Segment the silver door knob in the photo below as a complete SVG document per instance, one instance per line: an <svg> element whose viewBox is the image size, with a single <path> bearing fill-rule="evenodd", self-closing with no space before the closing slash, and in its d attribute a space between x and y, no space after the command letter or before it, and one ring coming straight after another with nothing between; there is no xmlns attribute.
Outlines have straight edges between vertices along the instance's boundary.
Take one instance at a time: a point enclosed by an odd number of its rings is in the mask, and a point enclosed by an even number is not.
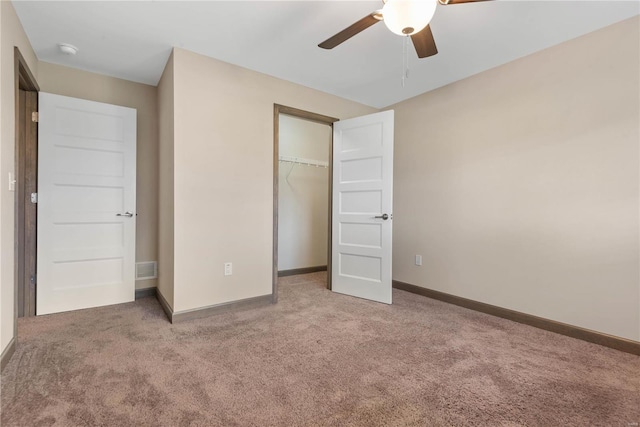
<svg viewBox="0 0 640 427"><path fill-rule="evenodd" d="M128 211L124 213L117 213L116 216L123 217L133 217L133 213L129 211Z"/></svg>
<svg viewBox="0 0 640 427"><path fill-rule="evenodd" d="M378 216L373 217L377 219L381 219L385 220L389 219L389 215L385 213L386 214L383 214L379 216Z"/></svg>

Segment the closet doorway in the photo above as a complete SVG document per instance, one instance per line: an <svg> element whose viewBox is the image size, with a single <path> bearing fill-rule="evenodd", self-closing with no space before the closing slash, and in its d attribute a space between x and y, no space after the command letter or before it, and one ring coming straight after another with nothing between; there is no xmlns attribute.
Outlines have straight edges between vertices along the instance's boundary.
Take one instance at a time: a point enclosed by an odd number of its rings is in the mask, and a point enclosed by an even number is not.
<svg viewBox="0 0 640 427"><path fill-rule="evenodd" d="M273 303L277 302L278 294L278 277L327 270L327 287L331 290L331 205L332 183L332 145L333 125L338 119L276 104L274 108L274 157L273 270Z"/></svg>

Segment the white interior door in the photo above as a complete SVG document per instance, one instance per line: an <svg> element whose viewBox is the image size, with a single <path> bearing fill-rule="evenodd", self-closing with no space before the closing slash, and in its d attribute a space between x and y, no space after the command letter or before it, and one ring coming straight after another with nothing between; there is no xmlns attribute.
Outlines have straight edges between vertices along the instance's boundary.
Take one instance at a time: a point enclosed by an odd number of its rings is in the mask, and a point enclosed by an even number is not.
<svg viewBox="0 0 640 427"><path fill-rule="evenodd" d="M37 263L37 299L36 310L39 315L133 301L135 297L136 161L136 110L128 108L39 92L38 212Z"/></svg>
<svg viewBox="0 0 640 427"><path fill-rule="evenodd" d="M333 158L332 251L332 291L390 304L392 300L391 264L392 248L392 208L394 113L393 110L341 121L334 123Z"/></svg>

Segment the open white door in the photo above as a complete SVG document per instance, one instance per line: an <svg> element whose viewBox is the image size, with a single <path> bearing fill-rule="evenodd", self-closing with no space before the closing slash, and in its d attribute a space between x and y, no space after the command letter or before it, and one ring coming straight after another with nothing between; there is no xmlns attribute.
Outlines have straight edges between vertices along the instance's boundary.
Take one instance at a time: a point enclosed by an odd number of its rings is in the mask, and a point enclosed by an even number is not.
<svg viewBox="0 0 640 427"><path fill-rule="evenodd" d="M36 311L38 315L134 301L135 297L136 161L136 109L122 107L39 92L39 111L37 281L37 298Z"/></svg>
<svg viewBox="0 0 640 427"><path fill-rule="evenodd" d="M394 113L393 110L341 121L334 123L333 158L332 251L332 291L390 304L392 300L391 264L392 248L392 208Z"/></svg>

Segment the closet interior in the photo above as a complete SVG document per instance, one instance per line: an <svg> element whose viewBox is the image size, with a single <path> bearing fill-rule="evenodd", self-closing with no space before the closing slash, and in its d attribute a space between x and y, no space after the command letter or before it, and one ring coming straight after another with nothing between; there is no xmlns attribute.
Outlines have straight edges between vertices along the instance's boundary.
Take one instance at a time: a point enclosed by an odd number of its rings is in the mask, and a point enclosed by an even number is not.
<svg viewBox="0 0 640 427"><path fill-rule="evenodd" d="M331 126L280 113L279 124L278 158L279 162L278 205L278 275L282 276L327 270L327 249L329 222L329 167L332 130Z"/></svg>

